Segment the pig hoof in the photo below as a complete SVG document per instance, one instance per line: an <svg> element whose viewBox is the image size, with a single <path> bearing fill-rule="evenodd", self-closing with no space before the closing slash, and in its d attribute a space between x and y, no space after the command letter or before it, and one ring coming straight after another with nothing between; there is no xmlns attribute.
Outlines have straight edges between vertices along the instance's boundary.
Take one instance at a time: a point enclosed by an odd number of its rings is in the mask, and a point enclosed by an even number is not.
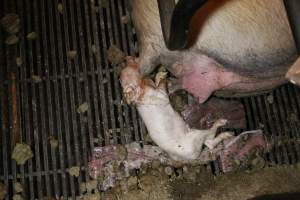
<svg viewBox="0 0 300 200"><path fill-rule="evenodd" d="M157 87L159 85L161 81L166 79L168 73L166 72L165 72L161 71L163 72L158 72L155 77L155 83Z"/></svg>
<svg viewBox="0 0 300 200"><path fill-rule="evenodd" d="M221 127L226 125L228 121L229 120L224 119L220 119L218 120L214 123L215 128L216 127Z"/></svg>
<svg viewBox="0 0 300 200"><path fill-rule="evenodd" d="M223 140L224 140L234 137L234 132L226 131L227 132L223 132L218 135L221 135Z"/></svg>
<svg viewBox="0 0 300 200"><path fill-rule="evenodd" d="M223 142L223 141L233 137L234 136L234 132L223 132L219 134L216 138L212 139L206 140L204 144L211 150L215 148L215 147L219 145L219 143Z"/></svg>
<svg viewBox="0 0 300 200"><path fill-rule="evenodd" d="M214 144L214 140L212 139L210 140L206 140L204 144L211 150L214 149L215 145Z"/></svg>
<svg viewBox="0 0 300 200"><path fill-rule="evenodd" d="M137 87L131 86L127 86L129 87L124 88L124 97L127 103L129 104L136 101L138 99L139 95L139 88Z"/></svg>

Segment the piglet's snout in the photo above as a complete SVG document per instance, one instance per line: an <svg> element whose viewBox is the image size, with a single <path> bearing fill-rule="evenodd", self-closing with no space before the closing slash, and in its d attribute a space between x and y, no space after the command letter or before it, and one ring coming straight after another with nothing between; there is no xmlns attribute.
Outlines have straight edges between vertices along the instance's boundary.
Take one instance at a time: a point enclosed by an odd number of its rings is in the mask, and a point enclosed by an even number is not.
<svg viewBox="0 0 300 200"><path fill-rule="evenodd" d="M141 94L141 88L137 86L130 85L126 87L123 90L123 94L125 99L128 104L135 103L136 103L139 98L139 97Z"/></svg>
<svg viewBox="0 0 300 200"><path fill-rule="evenodd" d="M127 57L127 62L126 67L122 70L120 78L120 80L123 90L123 94L125 99L128 104L137 104L140 99L141 95L143 95L143 82L142 80L143 78L139 71L139 68L137 59L132 57Z"/></svg>

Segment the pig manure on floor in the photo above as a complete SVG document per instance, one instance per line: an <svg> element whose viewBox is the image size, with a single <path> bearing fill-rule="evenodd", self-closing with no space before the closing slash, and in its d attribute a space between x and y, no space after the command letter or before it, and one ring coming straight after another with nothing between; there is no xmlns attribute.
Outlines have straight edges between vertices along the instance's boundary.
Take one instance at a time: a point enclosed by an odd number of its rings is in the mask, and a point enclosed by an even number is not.
<svg viewBox="0 0 300 200"><path fill-rule="evenodd" d="M42 78L40 76L36 75L32 75L31 78L34 83L38 83L42 82Z"/></svg>
<svg viewBox="0 0 300 200"><path fill-rule="evenodd" d="M86 102L82 103L81 105L79 105L77 109L77 113L79 113L79 114L87 112L89 108L89 104Z"/></svg>
<svg viewBox="0 0 300 200"><path fill-rule="evenodd" d="M71 60L75 59L75 58L77 55L77 51L75 50L69 50L67 53L67 57Z"/></svg>
<svg viewBox="0 0 300 200"><path fill-rule="evenodd" d="M22 193L23 191L23 185L21 183L17 182L15 182L14 185L14 192L17 193Z"/></svg>
<svg viewBox="0 0 300 200"><path fill-rule="evenodd" d="M12 196L14 197L11 199L16 200L23 200L24 199L20 194L16 194Z"/></svg>
<svg viewBox="0 0 300 200"><path fill-rule="evenodd" d="M25 144L17 143L12 153L12 159L14 159L18 165L22 165L26 163L25 162L33 157L33 154L31 149L29 145Z"/></svg>
<svg viewBox="0 0 300 200"><path fill-rule="evenodd" d="M103 193L104 200L146 200L150 199L157 200L188 200L192 199L199 200L245 200L265 195L284 193L291 193L300 192L300 167L288 166L268 168L249 172L239 172L216 176L211 173L209 168L202 166L186 166L179 168L168 168L161 166L157 167L155 164L155 170L151 167L143 170L143 173L138 172L136 176L127 178L122 180L112 189Z"/></svg>
<svg viewBox="0 0 300 200"><path fill-rule="evenodd" d="M31 32L29 33L28 33L26 37L28 41L29 40L35 40L37 37L38 36L36 32Z"/></svg>
<svg viewBox="0 0 300 200"><path fill-rule="evenodd" d="M17 57L16 60L16 62L17 66L21 66L23 63L23 61L21 57Z"/></svg>
<svg viewBox="0 0 300 200"><path fill-rule="evenodd" d="M7 186L4 184L0 182L0 200L4 199L7 193Z"/></svg>
<svg viewBox="0 0 300 200"><path fill-rule="evenodd" d="M109 62L113 65L117 65L123 62L125 58L126 54L119 49L116 45L111 45L107 51L107 58Z"/></svg>
<svg viewBox="0 0 300 200"><path fill-rule="evenodd" d="M68 167L67 172L68 172L70 176L78 177L80 173L80 167L78 166L73 166L69 168Z"/></svg>
<svg viewBox="0 0 300 200"><path fill-rule="evenodd" d="M212 178L198 178L196 183L177 182L173 184L174 198L175 200L179 200L178 196L182 197L181 199L221 200L225 200L229 199L234 200L245 200L259 196L264 195L295 192L299 192L300 190L299 186L300 182L300 169L296 167L283 167L265 168L259 171L245 172L241 172L223 175Z"/></svg>
<svg viewBox="0 0 300 200"><path fill-rule="evenodd" d="M15 34L19 32L20 28L20 19L18 15L14 13L10 13L1 18L0 23L2 27L7 33L11 34Z"/></svg>
<svg viewBox="0 0 300 200"><path fill-rule="evenodd" d="M15 35L12 35L8 36L5 40L5 44L9 45L13 45L19 42L19 37Z"/></svg>
<svg viewBox="0 0 300 200"><path fill-rule="evenodd" d="M57 148L59 144L58 140L53 136L51 136L48 138L51 148L53 149L57 149Z"/></svg>
<svg viewBox="0 0 300 200"><path fill-rule="evenodd" d="M62 3L59 3L57 7L58 12L61 14L63 14L64 8Z"/></svg>

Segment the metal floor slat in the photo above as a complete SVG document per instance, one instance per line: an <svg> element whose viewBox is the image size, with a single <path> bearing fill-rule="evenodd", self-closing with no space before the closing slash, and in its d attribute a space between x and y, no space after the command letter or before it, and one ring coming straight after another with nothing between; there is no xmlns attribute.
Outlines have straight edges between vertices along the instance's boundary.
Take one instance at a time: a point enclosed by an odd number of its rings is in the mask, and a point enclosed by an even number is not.
<svg viewBox="0 0 300 200"><path fill-rule="evenodd" d="M101 1L95 0L84 1L78 0L71 1L63 0L2 0L0 4L0 19L7 13L17 13L21 19L20 42L12 47L4 44L6 33L0 28L0 157L0 181L8 185L10 195L5 198L11 200L13 192L13 182L20 181L25 187L26 199L34 199L48 196L69 198L79 194L80 182L90 179L86 170L91 151L94 147L114 143L127 143L133 141L143 142L146 130L135 108L125 105L122 101L121 89L115 67L110 65L106 58L108 49L112 44L116 45L129 55L136 55L136 42L132 24L125 24L121 23L121 17L129 14L126 8L127 0L109 0L108 8L102 8ZM290 85L285 85L268 94L259 96L240 99L246 110L249 129L263 128L270 142L276 144L267 157L272 165L293 164L300 161L300 126L299 122L300 106L300 89ZM35 157L27 161L25 165L19 167L11 158L13 147L13 136L15 131L19 132L19 141L30 145ZM81 166L80 176L76 178L69 175L67 169L73 166ZM76 110L84 102L89 103L89 110L85 113L78 114ZM50 147L49 140L50 135L58 140L59 147L55 150ZM32 31L36 32L38 36L34 41L27 40L26 35ZM66 53L70 50L77 50L77 55L74 60L69 59ZM22 57L23 63L19 68L15 62L16 57ZM215 162L212 167L216 174L221 173ZM42 78L41 82L37 82L32 79L33 74ZM63 13L59 13L58 6L61 2L63 6ZM273 96L274 102L270 104L270 96Z"/></svg>
<svg viewBox="0 0 300 200"><path fill-rule="evenodd" d="M1 158L5 163L1 169L1 179L8 185L21 178L26 185L29 199L40 198L51 195L67 197L71 195L75 197L78 192L80 182L89 178L83 169L82 176L77 179L69 176L65 169L73 165L86 166L89 152L94 146L94 138L106 136L105 144L120 142L116 134L120 134L114 131L113 142L107 135L110 129L115 130L121 126L123 130L130 130L134 123L131 118L124 120L123 109L128 113L132 113L132 109L120 104L121 98L118 86L118 78L112 71L105 58L106 51L111 44L116 43L112 39L111 24L113 20L108 23L103 21L108 12L106 8L97 14L91 9L94 5L89 2L76 1L71 4L63 1L64 8L64 15L59 14L56 9L59 2L41 0L28 3L22 1L9 3L11 7L7 6L1 13L15 12L19 14L22 22L19 45L15 47L5 47L1 57L12 63L15 61L6 55L14 48L24 60L24 64L19 68L15 67L18 79L14 82L19 88L18 96L21 103L19 112L22 141L30 145L35 155L34 159L28 162L22 167L16 166L15 162L10 159L11 150L4 144ZM89 110L87 116L76 114L76 107L86 100L96 112ZM48 137L53 134L59 141L59 151L49 149ZM5 144L9 144L7 136L12 132L4 125L8 125L12 122L6 122L1 118L3 123L2 140ZM66 52L71 46L77 50L78 55L74 62L66 59ZM26 34L32 30L38 33L38 39L32 42L26 41ZM109 5L110 11L118 12L124 2L115 1ZM14 83L4 76L1 80L5 91ZM42 82L34 83L31 78L33 74L42 77ZM1 69L8 70L2 74L7 74L11 71L6 63L1 65ZM3 107L8 105L9 99L2 95ZM90 49L95 43L97 51L95 56ZM7 112L1 111L2 116L8 117ZM113 98L112 89L118 88ZM8 170L14 169L11 165L15 165L17 169L13 172ZM97 20L90 20L97 18L104 23L99 24ZM128 40L123 33L123 41ZM132 138L121 134L124 138ZM84 29L89 29L84 31L86 35L82 35ZM115 117L115 113L122 116ZM1 40L3 46L4 36ZM110 79L114 81L112 86ZM14 9L15 5L19 9ZM90 30L92 26L92 34Z"/></svg>

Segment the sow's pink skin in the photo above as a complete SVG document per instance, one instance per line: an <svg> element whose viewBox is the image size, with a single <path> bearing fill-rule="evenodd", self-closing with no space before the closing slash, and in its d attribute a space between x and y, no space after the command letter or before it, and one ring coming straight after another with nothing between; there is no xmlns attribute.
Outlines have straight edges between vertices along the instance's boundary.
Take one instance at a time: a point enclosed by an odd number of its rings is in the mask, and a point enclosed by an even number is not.
<svg viewBox="0 0 300 200"><path fill-rule="evenodd" d="M179 80L176 86L179 84L180 85L180 89L184 89L190 93L198 99L199 103L204 103L215 91L219 91L215 94L220 95L229 96L233 97L237 93L239 97L245 94L249 94L254 91L259 91L261 92L269 90L284 83L285 81L283 77L275 77L260 79L253 77L246 77L230 71L221 66L216 62L212 59L204 55L195 54L191 52L182 56L182 60L176 62L169 68L172 72ZM174 90L171 88L172 92Z"/></svg>

